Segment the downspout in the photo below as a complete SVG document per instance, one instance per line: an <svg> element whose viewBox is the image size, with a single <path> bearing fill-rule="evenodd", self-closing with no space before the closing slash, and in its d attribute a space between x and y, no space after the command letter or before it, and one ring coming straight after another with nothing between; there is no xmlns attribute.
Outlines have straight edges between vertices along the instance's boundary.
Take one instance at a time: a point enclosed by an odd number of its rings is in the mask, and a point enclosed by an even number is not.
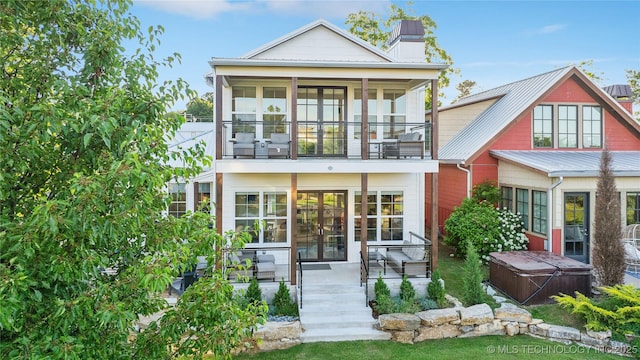
<svg viewBox="0 0 640 360"><path fill-rule="evenodd" d="M553 223L552 219L553 213L553 203L552 205L553 198L552 193L554 189L558 186L563 183L563 176L560 176L558 180L550 186L547 192L547 217L548 225L547 223L548 248L548 252L552 252L553 248L552 235L552 227Z"/></svg>
<svg viewBox="0 0 640 360"><path fill-rule="evenodd" d="M467 186L467 198L470 198L471 196L471 175L470 170L462 167L460 166L464 164L464 162L456 164L456 166L458 169L463 171L466 172L467 182L466 180Z"/></svg>

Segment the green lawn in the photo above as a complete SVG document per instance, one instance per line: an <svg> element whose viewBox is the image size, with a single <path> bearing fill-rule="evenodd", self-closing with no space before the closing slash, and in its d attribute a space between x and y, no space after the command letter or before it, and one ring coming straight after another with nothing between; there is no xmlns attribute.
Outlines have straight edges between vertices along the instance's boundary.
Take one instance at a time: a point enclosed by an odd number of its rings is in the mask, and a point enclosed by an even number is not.
<svg viewBox="0 0 640 360"><path fill-rule="evenodd" d="M246 359L274 360L279 359L303 359L307 360L318 359L326 360L331 359L347 360L380 359L400 359L404 360L419 359L510 359L542 357L546 360L559 359L621 359L616 355L599 353L595 350L574 346L569 346L539 339L524 335L514 337L498 336L490 336L462 339L448 339L427 341L411 345L398 343L390 341L361 341L318 343L302 344L288 349L254 354L241 354L234 358L239 360Z"/></svg>

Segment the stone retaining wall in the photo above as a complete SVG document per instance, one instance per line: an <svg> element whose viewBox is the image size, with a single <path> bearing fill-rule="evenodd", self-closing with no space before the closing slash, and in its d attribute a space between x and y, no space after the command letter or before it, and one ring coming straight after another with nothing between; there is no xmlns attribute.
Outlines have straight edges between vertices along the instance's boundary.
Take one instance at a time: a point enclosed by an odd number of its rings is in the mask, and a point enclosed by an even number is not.
<svg viewBox="0 0 640 360"><path fill-rule="evenodd" d="M568 345L573 343L585 346L593 347L599 350L611 352L624 352L630 345L611 340L611 332L596 332L590 331L582 332L575 328L546 324L541 319L533 319L529 312L510 303L503 303L494 311L486 304L480 304L471 306L429 310L411 314L405 313L387 314L379 315L378 324L381 330L390 332L393 341L410 344L428 340L458 337L462 338L489 335L503 335L512 336L520 334L528 334L533 336L563 343Z"/></svg>
<svg viewBox="0 0 640 360"><path fill-rule="evenodd" d="M266 351L284 349L300 344L300 336L302 331L300 321L294 321L290 322L268 322L263 325L259 325L257 330L254 333L254 337L257 341L255 345L254 351Z"/></svg>

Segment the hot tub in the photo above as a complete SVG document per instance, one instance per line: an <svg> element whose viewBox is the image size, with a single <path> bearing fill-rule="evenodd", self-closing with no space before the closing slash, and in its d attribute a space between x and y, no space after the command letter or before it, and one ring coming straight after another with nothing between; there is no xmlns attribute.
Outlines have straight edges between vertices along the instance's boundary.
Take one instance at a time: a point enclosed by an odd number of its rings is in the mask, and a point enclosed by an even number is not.
<svg viewBox="0 0 640 360"><path fill-rule="evenodd" d="M550 296L562 293L572 295L577 291L587 296L591 296L591 266L572 259L544 251L513 251L509 252L490 252L490 284L500 290L521 304L540 304L553 302Z"/></svg>

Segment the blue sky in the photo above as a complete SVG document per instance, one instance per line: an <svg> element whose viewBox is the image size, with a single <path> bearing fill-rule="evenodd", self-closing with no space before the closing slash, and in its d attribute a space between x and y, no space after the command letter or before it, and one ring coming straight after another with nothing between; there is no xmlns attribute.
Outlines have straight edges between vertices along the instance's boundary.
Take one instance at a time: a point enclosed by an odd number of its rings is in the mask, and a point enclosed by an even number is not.
<svg viewBox="0 0 640 360"><path fill-rule="evenodd" d="M141 21L144 28L151 25L161 25L165 28L158 54L167 55L178 51L182 56L182 64L160 71L161 80L182 78L201 94L214 90L205 84L204 75L211 70L207 62L213 57L238 57L315 20L322 18L344 29L347 14L361 10L386 15L390 4L394 3L416 15L429 15L438 25L435 33L441 46L449 53L461 74L452 77L450 88L446 89L443 104L449 104L457 95L455 85L466 79L477 81L476 91L484 90L546 72L562 66L592 59L593 65L588 69L603 78L602 86L627 83L625 69L640 70L640 26L636 25L640 17L640 1L415 1L411 7L405 1L365 0L244 0L135 0L131 13ZM174 110L184 109L185 103L177 103Z"/></svg>

